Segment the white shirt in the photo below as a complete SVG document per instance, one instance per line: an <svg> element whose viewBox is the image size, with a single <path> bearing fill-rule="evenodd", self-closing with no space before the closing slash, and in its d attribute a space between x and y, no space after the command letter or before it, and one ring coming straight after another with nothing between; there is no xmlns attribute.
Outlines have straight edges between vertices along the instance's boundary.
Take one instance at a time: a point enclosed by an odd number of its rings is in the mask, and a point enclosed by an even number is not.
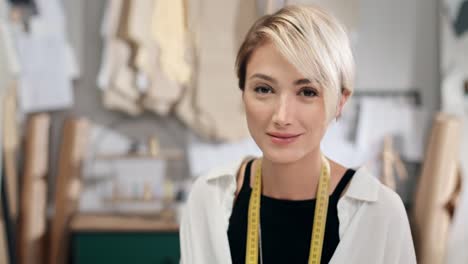
<svg viewBox="0 0 468 264"><path fill-rule="evenodd" d="M399 196L390 189L383 185L365 169L361 167L354 175L347 190L339 200L338 205L339 233L340 241L330 262L334 264L366 264L409 264L416 263L415 253L408 220L404 206ZM236 190L237 172L241 165L242 159L230 166L214 170L196 180L192 187L186 206L183 210L180 229L181 263L188 264L232 264L227 232Z"/></svg>

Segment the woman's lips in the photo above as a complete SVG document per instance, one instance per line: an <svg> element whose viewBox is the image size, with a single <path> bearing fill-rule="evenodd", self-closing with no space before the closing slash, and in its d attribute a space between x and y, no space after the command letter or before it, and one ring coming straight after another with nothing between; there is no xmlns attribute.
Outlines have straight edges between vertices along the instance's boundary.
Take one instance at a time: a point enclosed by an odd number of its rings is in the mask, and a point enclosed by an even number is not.
<svg viewBox="0 0 468 264"><path fill-rule="evenodd" d="M301 134L289 134L271 133L267 133L270 137L272 142L276 144L282 145L286 145L291 143L295 141L300 135Z"/></svg>

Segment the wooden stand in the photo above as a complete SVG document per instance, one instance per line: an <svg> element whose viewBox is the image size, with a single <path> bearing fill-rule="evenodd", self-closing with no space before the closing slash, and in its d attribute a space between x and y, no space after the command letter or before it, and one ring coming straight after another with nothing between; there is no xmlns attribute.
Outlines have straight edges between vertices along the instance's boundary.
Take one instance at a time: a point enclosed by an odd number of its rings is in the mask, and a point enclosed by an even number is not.
<svg viewBox="0 0 468 264"><path fill-rule="evenodd" d="M438 114L434 121L427 149L421 176L420 177L415 199L415 205L413 211L414 234L418 263L431 264L436 264L443 263L446 252L446 245L451 219L451 215L447 207L453 199L453 195L457 188L457 184L459 157L459 148L461 140L461 121L454 117L444 114Z"/></svg>
<svg viewBox="0 0 468 264"><path fill-rule="evenodd" d="M12 85L8 91L3 101L3 139L3 149L5 165L5 175L6 191L8 199L9 215L13 221L16 221L18 214L18 183L17 160L16 156L18 151L19 139L16 118L16 111L17 107L16 102L16 85Z"/></svg>
<svg viewBox="0 0 468 264"><path fill-rule="evenodd" d="M49 257L48 264L59 264L66 263L68 243L68 225L71 215L75 210L80 188L80 170L88 141L89 125L87 121L83 119L67 119L64 125L62 142L60 152L58 175L56 180L55 203L54 211L55 215L52 221Z"/></svg>
<svg viewBox="0 0 468 264"><path fill-rule="evenodd" d="M21 193L20 214L18 247L19 253L19 264L39 264L44 262L44 240L46 236L46 220L47 186L46 179L48 159L50 116L46 114L38 114L30 117L27 124L24 173Z"/></svg>

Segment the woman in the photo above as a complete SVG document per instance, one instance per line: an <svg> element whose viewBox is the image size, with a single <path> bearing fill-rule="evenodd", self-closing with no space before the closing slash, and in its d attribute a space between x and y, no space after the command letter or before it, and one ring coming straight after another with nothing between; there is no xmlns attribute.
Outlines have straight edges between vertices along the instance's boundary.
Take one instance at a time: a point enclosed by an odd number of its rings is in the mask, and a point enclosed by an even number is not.
<svg viewBox="0 0 468 264"><path fill-rule="evenodd" d="M405 209L398 195L381 184L364 169L351 170L323 156L320 149L320 143L330 122L339 117L344 106L353 91L354 64L348 38L343 28L336 19L317 7L288 6L271 15L263 17L252 26L239 50L236 66L250 134L263 153L263 157L258 159L249 158L236 162L230 167L216 170L200 178L194 183L181 224L181 259L183 263L360 263L386 263L391 264L416 263L411 235Z"/></svg>

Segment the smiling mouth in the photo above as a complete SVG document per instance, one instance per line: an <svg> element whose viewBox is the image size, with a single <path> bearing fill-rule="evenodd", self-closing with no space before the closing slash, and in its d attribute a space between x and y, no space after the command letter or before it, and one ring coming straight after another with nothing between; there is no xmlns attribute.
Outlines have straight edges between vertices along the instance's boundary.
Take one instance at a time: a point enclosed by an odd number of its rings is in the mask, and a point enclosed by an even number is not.
<svg viewBox="0 0 468 264"><path fill-rule="evenodd" d="M295 141L301 134L294 134L296 135L288 134L273 134L267 133L267 135L271 137L271 141L276 144L280 144L282 145L291 143Z"/></svg>
<svg viewBox="0 0 468 264"><path fill-rule="evenodd" d="M282 139L294 138L299 136L300 135L295 135L281 136L272 134L268 134L269 136Z"/></svg>

